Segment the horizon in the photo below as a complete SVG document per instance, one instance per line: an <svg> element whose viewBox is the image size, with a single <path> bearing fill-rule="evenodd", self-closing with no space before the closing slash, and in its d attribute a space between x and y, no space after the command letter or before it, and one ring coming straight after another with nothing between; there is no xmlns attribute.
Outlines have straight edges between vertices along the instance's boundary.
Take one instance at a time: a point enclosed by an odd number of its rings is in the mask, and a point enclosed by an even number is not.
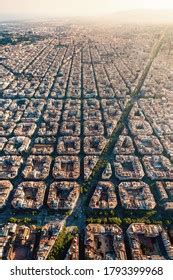
<svg viewBox="0 0 173 280"><path fill-rule="evenodd" d="M161 13L165 15L164 13L168 12L168 16L173 14L173 8L171 9L152 9L145 8L141 9L129 9L113 11L108 14L93 15L72 15L70 16L66 15L46 14L20 14L1 14L0 12L0 22L16 21L35 20L43 20L62 19L83 19L89 19L87 18L95 19L99 19L104 16L104 19L112 19L107 17L112 16L115 14L120 15L125 14L134 15L135 12L137 16L139 16L137 14L143 12L151 12L156 15L156 18L153 18L153 20L158 20L157 16L160 12ZM146 17L144 20L145 21L147 17L149 15L145 14L144 16ZM129 20L129 17L124 20ZM170 22L169 17L168 20ZM166 20L166 18L163 19ZM173 23L173 18L172 21Z"/></svg>

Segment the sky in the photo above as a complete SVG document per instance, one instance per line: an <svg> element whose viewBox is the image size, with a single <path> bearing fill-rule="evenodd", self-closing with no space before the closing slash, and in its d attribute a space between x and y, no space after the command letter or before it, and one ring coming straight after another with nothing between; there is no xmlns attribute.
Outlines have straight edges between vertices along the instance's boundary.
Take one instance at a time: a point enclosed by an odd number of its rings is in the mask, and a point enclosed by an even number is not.
<svg viewBox="0 0 173 280"><path fill-rule="evenodd" d="M65 16L85 16L102 15L112 13L118 11L130 10L139 9L173 9L173 0L0 0L0 15L32 15Z"/></svg>

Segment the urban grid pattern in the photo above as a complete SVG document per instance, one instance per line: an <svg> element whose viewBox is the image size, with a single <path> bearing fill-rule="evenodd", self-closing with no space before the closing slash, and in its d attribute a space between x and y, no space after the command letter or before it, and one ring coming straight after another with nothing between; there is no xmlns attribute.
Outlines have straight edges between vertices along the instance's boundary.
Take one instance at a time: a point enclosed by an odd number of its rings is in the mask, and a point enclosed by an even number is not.
<svg viewBox="0 0 173 280"><path fill-rule="evenodd" d="M0 259L21 260L34 259L38 260L55 259L123 260L130 259L138 260L155 259L173 259L173 45L173 31L165 26L133 25L116 25L118 26L52 20L52 21L0 24Z"/></svg>

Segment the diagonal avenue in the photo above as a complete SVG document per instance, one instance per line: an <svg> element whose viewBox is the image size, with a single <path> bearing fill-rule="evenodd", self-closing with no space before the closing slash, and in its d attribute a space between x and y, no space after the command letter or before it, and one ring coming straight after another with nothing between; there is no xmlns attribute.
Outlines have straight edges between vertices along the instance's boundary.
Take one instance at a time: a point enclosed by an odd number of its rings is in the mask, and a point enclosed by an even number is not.
<svg viewBox="0 0 173 280"><path fill-rule="evenodd" d="M160 50L164 41L165 37L167 33L167 30L164 30L160 37L152 49L150 56L141 76L135 89L131 94L130 99L127 104L116 127L113 132L96 165L94 168L92 173L88 179L81 183L81 188L85 190L85 191L81 193L75 208L71 211L70 215L66 217L65 222L65 226L78 226L79 230L83 230L85 227L85 222L86 216L85 216L90 198L94 191L96 185L100 179L103 172L108 161L113 154L113 149L117 142L119 137L124 129L124 124L128 118L129 115L134 105L142 96L141 91L146 78L150 70L152 65Z"/></svg>

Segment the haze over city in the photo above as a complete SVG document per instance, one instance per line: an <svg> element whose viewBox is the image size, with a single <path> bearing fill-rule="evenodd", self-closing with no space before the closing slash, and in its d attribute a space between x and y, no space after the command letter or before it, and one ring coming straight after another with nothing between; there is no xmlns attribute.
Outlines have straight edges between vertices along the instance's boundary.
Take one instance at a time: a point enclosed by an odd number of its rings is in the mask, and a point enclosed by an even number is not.
<svg viewBox="0 0 173 280"><path fill-rule="evenodd" d="M145 9L150 10L166 10L173 9L173 1L171 0L136 0L120 0L122 1L116 0L81 0L34 0L27 1L19 0L0 0L0 13L1 17L6 15L24 17L25 15L40 16L96 16L109 14L120 11L135 10L141 10Z"/></svg>

